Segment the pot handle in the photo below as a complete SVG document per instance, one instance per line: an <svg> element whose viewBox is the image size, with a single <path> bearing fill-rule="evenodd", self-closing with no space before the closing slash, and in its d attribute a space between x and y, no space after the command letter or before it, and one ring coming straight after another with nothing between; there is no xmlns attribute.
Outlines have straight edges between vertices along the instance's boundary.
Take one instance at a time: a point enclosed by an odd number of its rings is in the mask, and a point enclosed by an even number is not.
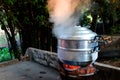
<svg viewBox="0 0 120 80"><path fill-rule="evenodd" d="M104 38L100 35L96 36L95 36L93 40L95 41L99 41L98 42L102 40L104 40Z"/></svg>
<svg viewBox="0 0 120 80"><path fill-rule="evenodd" d="M93 40L94 41L99 43L99 46L106 44L107 44L109 43L105 40L104 39L101 35L97 35L99 36L95 36Z"/></svg>
<svg viewBox="0 0 120 80"><path fill-rule="evenodd" d="M92 51L92 52L96 52L94 51L99 52L100 50L100 46L97 46L95 47L94 48Z"/></svg>

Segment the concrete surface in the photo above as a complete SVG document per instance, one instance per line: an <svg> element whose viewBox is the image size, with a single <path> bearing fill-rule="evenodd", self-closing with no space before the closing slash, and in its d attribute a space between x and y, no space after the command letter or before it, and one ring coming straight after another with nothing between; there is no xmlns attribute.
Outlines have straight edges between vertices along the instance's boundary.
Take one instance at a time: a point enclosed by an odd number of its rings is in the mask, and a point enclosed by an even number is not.
<svg viewBox="0 0 120 80"><path fill-rule="evenodd" d="M49 67L45 67L44 65L41 65L37 63L30 61L26 61L22 62L19 62L15 64L3 67L0 68L0 80L57 80L57 78L59 75L57 71L57 70L54 69Z"/></svg>
<svg viewBox="0 0 120 80"><path fill-rule="evenodd" d="M59 80L60 80L58 71L56 70L57 68L57 54L55 53L46 51L33 48L28 48L26 52L26 55L29 55L30 59L30 61L23 61L19 62L20 61L16 60L5 62L0 64L0 80L58 80L59 77ZM97 70L98 68L98 71L94 74L96 75L85 77L82 78L84 79L62 79L65 80L120 80L120 75L119 77L120 72L120 68L119 70L115 68L115 69L112 68L105 65L105 66L102 64L95 64ZM35 61L37 62L32 62ZM26 60L26 58L24 59ZM47 66L49 67L46 67Z"/></svg>

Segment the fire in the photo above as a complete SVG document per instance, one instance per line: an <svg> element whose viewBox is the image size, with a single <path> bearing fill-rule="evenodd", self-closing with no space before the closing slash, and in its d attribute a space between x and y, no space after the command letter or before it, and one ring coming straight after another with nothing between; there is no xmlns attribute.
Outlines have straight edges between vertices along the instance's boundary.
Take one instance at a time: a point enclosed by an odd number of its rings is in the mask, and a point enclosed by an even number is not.
<svg viewBox="0 0 120 80"><path fill-rule="evenodd" d="M80 66L76 66L67 64L64 64L64 67L67 69L71 70L75 70L80 68Z"/></svg>
<svg viewBox="0 0 120 80"><path fill-rule="evenodd" d="M63 64L64 68L69 71L70 71L70 74L73 75L77 74L81 75L85 74L83 75L90 75L94 74L95 70L96 69L92 66L91 65L85 68L79 67L81 66L76 66L67 64ZM71 73L71 71L72 71L72 72Z"/></svg>

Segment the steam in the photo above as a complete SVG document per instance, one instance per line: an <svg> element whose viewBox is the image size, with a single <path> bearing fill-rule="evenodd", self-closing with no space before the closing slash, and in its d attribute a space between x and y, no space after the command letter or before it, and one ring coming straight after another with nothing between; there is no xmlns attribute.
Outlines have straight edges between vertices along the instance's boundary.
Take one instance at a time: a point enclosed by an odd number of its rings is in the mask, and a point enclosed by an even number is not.
<svg viewBox="0 0 120 80"><path fill-rule="evenodd" d="M84 12L84 10L90 7L90 0L48 0L48 6L50 17L50 21L54 23L53 33L53 35L54 33L57 38L64 37L69 37L72 33L73 35L74 30L73 29L74 25L75 27L78 23L79 25L79 20L82 15Z"/></svg>

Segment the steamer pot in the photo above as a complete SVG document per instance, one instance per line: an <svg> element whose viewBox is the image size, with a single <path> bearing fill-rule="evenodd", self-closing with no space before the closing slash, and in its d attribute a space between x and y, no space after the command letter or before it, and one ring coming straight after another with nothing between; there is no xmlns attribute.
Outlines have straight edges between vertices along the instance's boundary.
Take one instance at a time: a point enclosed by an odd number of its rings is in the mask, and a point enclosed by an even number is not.
<svg viewBox="0 0 120 80"><path fill-rule="evenodd" d="M88 66L86 65L91 64L95 62L95 61L98 57L99 47L98 42L99 38L97 34L94 32L93 32L87 28L86 27L76 26L74 28L73 26L73 30L74 32L70 35L72 36L66 37L62 37L58 38L58 59L62 62L66 64L75 65L84 66Z"/></svg>

